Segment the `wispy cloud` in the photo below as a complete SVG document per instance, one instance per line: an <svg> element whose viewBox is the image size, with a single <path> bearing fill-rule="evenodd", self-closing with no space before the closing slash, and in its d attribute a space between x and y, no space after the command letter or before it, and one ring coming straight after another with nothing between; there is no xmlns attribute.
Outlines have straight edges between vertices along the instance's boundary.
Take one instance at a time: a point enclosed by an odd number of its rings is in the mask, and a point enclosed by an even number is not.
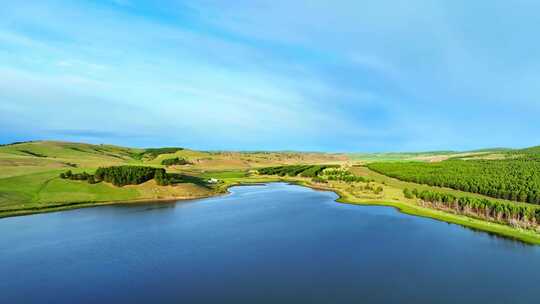
<svg viewBox="0 0 540 304"><path fill-rule="evenodd" d="M540 114L539 91L540 44L534 39L539 23L533 12L540 8L540 4L524 1L511 4L496 0L489 7L466 1L339 1L335 3L312 1L201 1L197 2L165 1L158 3L122 0L83 2L53 1L7 2L0 13L0 117L10 130L23 125L37 136L74 138L86 135L76 131L59 133L53 130L80 130L126 144L141 145L175 144L207 149L262 149L387 150L455 149L497 145L528 145L540 129L534 118Z"/></svg>

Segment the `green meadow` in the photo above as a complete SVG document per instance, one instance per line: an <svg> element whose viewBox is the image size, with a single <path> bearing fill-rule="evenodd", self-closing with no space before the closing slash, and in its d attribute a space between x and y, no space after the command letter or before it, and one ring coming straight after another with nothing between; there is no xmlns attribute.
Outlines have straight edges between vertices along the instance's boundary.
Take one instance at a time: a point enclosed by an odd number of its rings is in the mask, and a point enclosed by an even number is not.
<svg viewBox="0 0 540 304"><path fill-rule="evenodd" d="M436 180L438 170L450 170L458 164L466 175L467 164L504 166L506 160L527 162L522 168L535 168L537 149L532 148L521 151L500 149L464 152L448 151L417 153L347 154L283 152L198 151L177 147L144 149L92 144L47 141L35 141L0 146L0 213L1 217L100 205L136 202L201 198L226 193L229 186L235 185L281 181L297 183L310 187L334 191L341 195L340 201L355 204L381 205L396 207L405 213L432 218L498 234L532 243L540 243L540 233L527 229L523 229L464 215L455 214L449 210L437 210L420 205L418 200L403 195L404 189L416 189L420 191L434 191L460 196L465 195L481 199L486 198L484 194L438 186L431 182L419 183L412 182L412 169L429 172L427 181ZM94 174L99 167L126 166L162 167L169 174L179 174L184 177L180 183L162 186L151 180L138 184L118 186L102 181L91 183L86 181L60 178L60 174L70 171L75 175L82 173ZM529 207L527 201L512 201L497 197L489 199ZM526 190L533 194L536 188L530 185ZM203 182L217 178L217 183ZM489 181L483 176L483 183L487 185ZM493 175L493 179L505 180L498 176ZM316 172L306 175L303 171ZM387 170L393 174L385 175Z"/></svg>
<svg viewBox="0 0 540 304"><path fill-rule="evenodd" d="M11 144L0 146L0 216L6 216L54 210L99 204L147 200L187 199L211 196L225 192L228 184L265 181L269 179L257 177L248 178L249 170L259 167L300 161L311 162L344 162L345 156L316 153L274 152L206 152L174 147L143 149L104 145L50 141L38 141ZM72 174L84 173L92 174L100 167L121 166L124 165L147 166L166 169L171 174L183 174L187 181L173 186L158 186L153 180L141 184L118 187L106 182L91 184L85 181L60 178L60 174L71 170ZM211 178L218 179L221 183L214 185L202 185L197 181ZM177 158L188 161L170 165L163 161Z"/></svg>

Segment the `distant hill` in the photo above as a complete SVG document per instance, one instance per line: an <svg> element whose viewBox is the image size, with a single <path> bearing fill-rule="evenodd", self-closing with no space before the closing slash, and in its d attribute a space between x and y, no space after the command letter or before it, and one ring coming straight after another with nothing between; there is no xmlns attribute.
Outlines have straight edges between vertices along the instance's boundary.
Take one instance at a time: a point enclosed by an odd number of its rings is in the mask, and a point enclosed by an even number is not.
<svg viewBox="0 0 540 304"><path fill-rule="evenodd" d="M514 150L511 148L500 147L497 147L493 148L489 148L479 149L467 151L465 151L470 153L473 152L505 152Z"/></svg>
<svg viewBox="0 0 540 304"><path fill-rule="evenodd" d="M525 149L514 150L514 151L519 153L534 154L540 154L540 146L532 146L534 147L523 148Z"/></svg>
<svg viewBox="0 0 540 304"><path fill-rule="evenodd" d="M180 147L150 148L133 148L102 144L94 144L54 141L30 141L1 145L0 150L0 178L30 171L41 171L53 169L76 167L85 168L96 168L100 166L107 166L125 164L141 164L159 166L164 159L179 157L191 161L191 169L209 170L232 169L243 169L280 164L307 163L320 163L342 161L348 160L344 154L333 154L310 152L236 152L222 151L218 152L198 151Z"/></svg>

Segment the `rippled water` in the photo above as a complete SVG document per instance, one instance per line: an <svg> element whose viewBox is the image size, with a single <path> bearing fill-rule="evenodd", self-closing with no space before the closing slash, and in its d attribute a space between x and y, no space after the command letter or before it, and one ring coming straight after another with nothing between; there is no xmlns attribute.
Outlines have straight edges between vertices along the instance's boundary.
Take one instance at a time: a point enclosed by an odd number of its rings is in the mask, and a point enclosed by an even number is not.
<svg viewBox="0 0 540 304"><path fill-rule="evenodd" d="M98 207L29 216L0 219L0 294L2 303L107 303L111 302L168 303L538 303L540 296L540 248L428 219L404 215L388 207L358 206L335 203L336 194L280 183L231 188L232 195L188 202Z"/></svg>

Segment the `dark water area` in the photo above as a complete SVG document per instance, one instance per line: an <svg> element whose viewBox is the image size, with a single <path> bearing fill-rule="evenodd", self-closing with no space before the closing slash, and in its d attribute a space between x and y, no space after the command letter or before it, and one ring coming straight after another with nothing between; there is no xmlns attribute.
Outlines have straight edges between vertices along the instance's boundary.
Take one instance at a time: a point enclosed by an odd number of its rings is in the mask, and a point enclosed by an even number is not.
<svg viewBox="0 0 540 304"><path fill-rule="evenodd" d="M393 208L348 205L335 202L336 194L280 183L261 186L233 187L231 195L188 202L109 206L19 217L0 219L0 295L3 303L297 303L538 303L540 299L540 248L433 220L401 214Z"/></svg>

